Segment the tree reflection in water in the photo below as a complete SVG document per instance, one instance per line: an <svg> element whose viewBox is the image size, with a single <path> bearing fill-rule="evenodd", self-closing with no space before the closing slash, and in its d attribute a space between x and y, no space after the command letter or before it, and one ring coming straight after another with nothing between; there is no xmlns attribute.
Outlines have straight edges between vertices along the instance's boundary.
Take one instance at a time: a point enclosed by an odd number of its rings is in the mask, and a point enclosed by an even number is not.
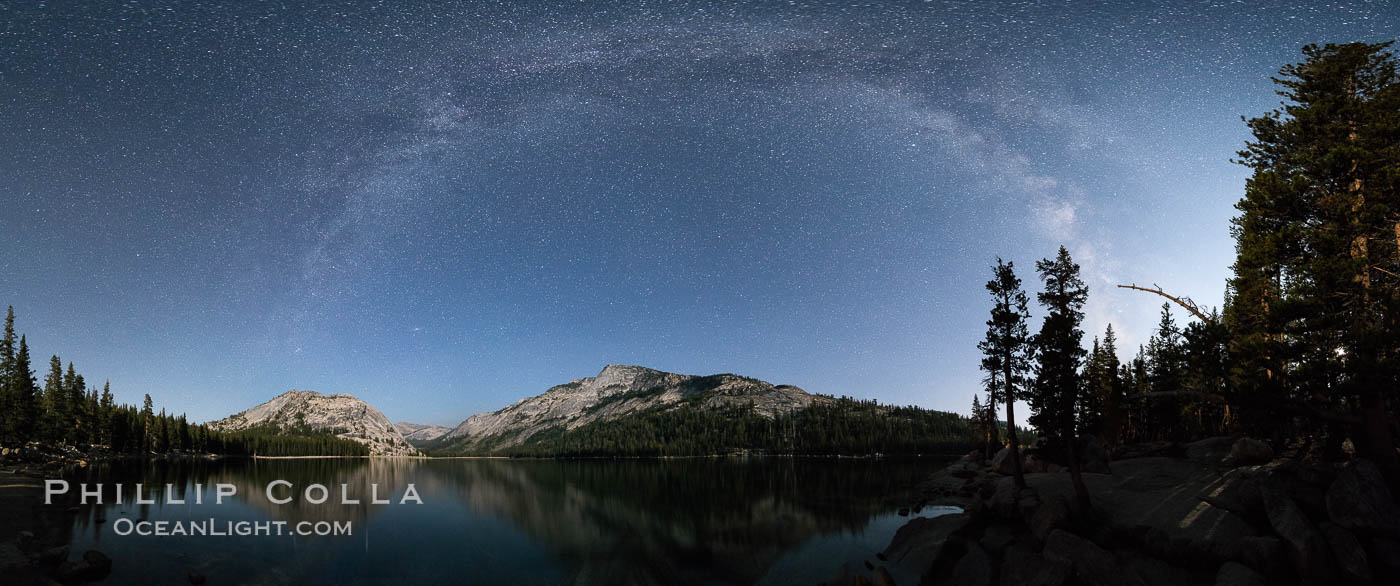
<svg viewBox="0 0 1400 586"><path fill-rule="evenodd" d="M909 489L943 462L924 460L878 459L733 458L662 460L491 460L331 459L179 461L130 461L103 463L69 474L70 482L104 482L109 503L119 482L131 489L139 481L154 491L171 482L185 504L130 505L85 506L73 528L75 551L94 546L116 559L112 582L142 583L152 568L180 577L187 571L244 577L249 582L282 583L306 580L369 583L392 580L448 581L472 578L485 582L604 584L750 584L760 581L783 555L823 535L859 533L878 515L886 515L907 499ZM142 537L113 535L110 521L124 515L144 520L230 519L300 521L354 521L355 535L348 537ZM268 501L263 488L278 479L293 483L295 500L279 505ZM228 483L238 486L237 502L213 506L213 484ZM327 485L331 499L319 505L303 502L300 492L309 484ZM424 504L396 504L408 483L413 483ZM369 491L372 484L395 505L370 505ZM835 559L817 575L835 575L844 560ZM194 483L202 484L205 505L193 505ZM340 484L360 504L341 504Z"/></svg>

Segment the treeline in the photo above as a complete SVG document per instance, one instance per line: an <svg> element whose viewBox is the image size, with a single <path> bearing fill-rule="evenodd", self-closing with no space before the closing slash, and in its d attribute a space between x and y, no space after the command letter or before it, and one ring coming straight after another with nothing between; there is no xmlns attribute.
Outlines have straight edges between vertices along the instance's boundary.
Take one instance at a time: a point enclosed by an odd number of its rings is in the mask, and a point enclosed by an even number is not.
<svg viewBox="0 0 1400 586"><path fill-rule="evenodd" d="M31 366L30 350L25 336L16 336L13 307L7 310L3 336L0 340L0 445L18 447L33 442L54 445L104 449L115 454L156 454L209 453L227 455L289 456L308 455L368 456L368 448L362 444L326 433L303 432L289 436L271 428L236 432L220 432L202 424L190 424L184 414L176 415L155 411L151 397L147 393L141 407L116 403L107 381L100 390L88 384L70 361L65 368L57 354L50 358L48 371L41 386Z"/></svg>
<svg viewBox="0 0 1400 586"><path fill-rule="evenodd" d="M1224 433L1243 433L1270 439L1278 446L1303 439L1301 446L1325 458L1341 459L1347 442L1382 469L1391 487L1400 488L1400 460L1396 448L1400 392L1400 172L1400 79L1390 43L1305 46L1306 61L1284 67L1276 81L1287 101L1282 108L1247 121L1254 135L1237 162L1254 170L1232 221L1237 254L1222 311L1205 311L1189 300L1151 289L1187 310L1195 319L1183 328L1173 320L1168 303L1148 344L1126 363L1120 362L1111 326L1086 349L1080 327L1088 291L1066 249L1035 265L1044 289L1035 296L1046 313L1039 333L1028 334L1029 300L1009 262L998 261L987 287L994 301L986 338L981 344L987 396L973 400L985 441L1000 441L989 422L998 404L1006 406L1008 444L1017 450L1014 400L1030 403L1030 421L1068 462L1079 490L1077 452L1081 437L1098 436L1110 444L1148 440L1186 440Z"/></svg>
<svg viewBox="0 0 1400 586"><path fill-rule="evenodd" d="M960 415L911 407L892 407L844 397L770 417L758 413L752 404L711 409L690 401L674 407L656 407L613 420L597 421L566 432L561 426L536 433L520 446L496 450L490 441L463 448L446 447L434 451L440 454L465 452L526 457L601 457L704 456L739 452L804 455L937 454L963 453L970 449L968 420Z"/></svg>

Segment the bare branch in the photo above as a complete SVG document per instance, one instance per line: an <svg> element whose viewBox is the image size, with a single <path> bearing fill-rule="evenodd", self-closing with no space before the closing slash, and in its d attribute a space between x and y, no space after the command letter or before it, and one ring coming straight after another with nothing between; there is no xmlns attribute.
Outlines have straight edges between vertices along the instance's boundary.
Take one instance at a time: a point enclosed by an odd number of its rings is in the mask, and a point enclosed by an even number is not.
<svg viewBox="0 0 1400 586"><path fill-rule="evenodd" d="M1123 285L1119 284L1118 288L1132 289L1156 294L1166 298L1186 309L1188 311L1204 322L1214 324L1215 320L1207 315L1195 302L1188 297L1179 297L1173 296L1167 293L1159 286L1154 283L1154 288L1148 288L1135 285Z"/></svg>

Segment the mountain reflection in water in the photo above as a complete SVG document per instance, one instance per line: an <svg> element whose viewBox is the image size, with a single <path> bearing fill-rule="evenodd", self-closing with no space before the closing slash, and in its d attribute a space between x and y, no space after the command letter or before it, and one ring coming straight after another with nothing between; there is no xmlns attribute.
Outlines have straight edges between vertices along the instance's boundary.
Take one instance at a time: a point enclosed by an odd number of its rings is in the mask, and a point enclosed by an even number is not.
<svg viewBox="0 0 1400 586"><path fill-rule="evenodd" d="M109 583L174 582L195 571L217 582L268 584L314 583L653 584L768 584L811 583L835 576L844 568L859 574L905 519L893 511L908 500L909 488L944 463L935 460L754 458L746 459L626 460L489 460L325 459L107 462L70 474L75 500L79 482L104 482L109 504L115 483L125 484L127 504L82 507L72 528L72 552L97 549L116 560ZM352 521L351 536L121 536L113 533L116 519L144 520L288 521ZM269 482L281 479L294 486L277 493L296 497L289 504L272 504L263 492ZM138 482L159 493L153 505L132 505L130 491ZM330 498L320 505L303 502L302 491L310 484L326 485ZM214 505L214 484L236 484L238 496ZM409 482L425 504L397 504ZM164 503L163 485L171 482L183 504ZM392 504L370 505L369 491L373 483ZM360 503L342 505L340 484ZM194 505L195 483L201 484L204 504Z"/></svg>

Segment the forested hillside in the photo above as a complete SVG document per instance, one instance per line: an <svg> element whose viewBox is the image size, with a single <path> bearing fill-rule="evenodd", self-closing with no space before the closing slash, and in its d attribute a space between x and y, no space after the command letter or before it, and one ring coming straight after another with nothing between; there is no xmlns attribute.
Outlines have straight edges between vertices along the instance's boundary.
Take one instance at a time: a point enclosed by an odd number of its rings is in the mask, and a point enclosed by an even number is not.
<svg viewBox="0 0 1400 586"><path fill-rule="evenodd" d="M968 419L960 415L911 407L894 407L844 397L768 417L756 411L752 405L717 408L703 407L699 398L674 406L658 406L617 419L592 422L568 431L561 424L533 434L520 445L497 450L495 445L508 438L490 438L470 446L429 445L429 453L440 455L483 454L548 457L561 456L701 456L736 453L815 455L932 454L941 455L964 453L970 448Z"/></svg>
<svg viewBox="0 0 1400 586"><path fill-rule="evenodd" d="M253 429L236 432L219 432L201 424L190 424L184 414L177 415L155 410L150 395L146 395L141 406L116 404L108 382L99 390L89 385L71 362L65 368L57 354L50 358L48 371L41 386L31 366L30 350L25 336L16 336L14 310L10 308L6 316L3 336L0 340L0 446L18 449L36 441L40 446L69 446L97 453L126 454L203 454L278 456L313 455L360 456L368 454L368 448L358 443L338 438L331 434L310 432L289 434L272 429Z"/></svg>

